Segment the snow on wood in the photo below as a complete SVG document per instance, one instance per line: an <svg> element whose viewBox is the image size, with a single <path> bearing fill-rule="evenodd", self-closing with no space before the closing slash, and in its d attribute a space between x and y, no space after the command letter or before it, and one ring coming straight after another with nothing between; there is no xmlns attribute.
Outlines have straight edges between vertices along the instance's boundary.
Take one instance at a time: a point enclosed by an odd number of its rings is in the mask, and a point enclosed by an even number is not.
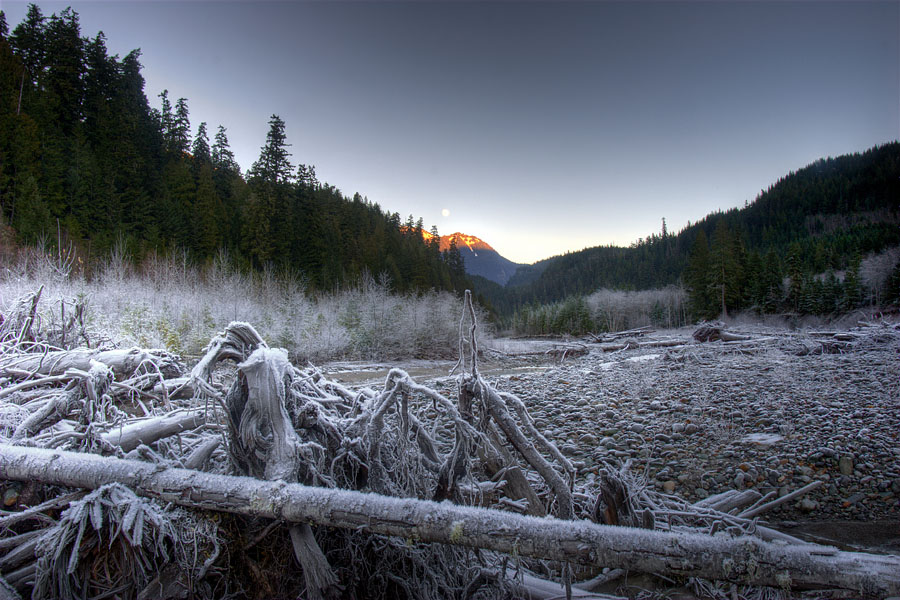
<svg viewBox="0 0 900 600"><path fill-rule="evenodd" d="M111 445L120 447L123 451L128 452L143 444L151 444L157 440L200 427L206 422L207 415L206 411L201 410L188 412L176 411L163 416L146 419L124 425L113 429L102 435L103 439Z"/></svg>
<svg viewBox="0 0 900 600"><path fill-rule="evenodd" d="M898 593L899 557L849 553L804 542L758 523L755 517L816 488L815 482L777 500L744 487L694 504L655 489L611 455L594 483L584 481L584 463L554 444L555 434L528 414L535 404L495 388L479 374L474 308L467 293L459 337L460 358L455 397L414 381L403 369L391 369L380 389L348 389L315 369L291 366L284 351L270 348L249 323L233 323L212 341L187 378L178 358L165 352L135 349L55 351L19 339L41 339L40 320L28 320L38 300L28 297L0 349L0 443L0 479L10 483L11 500L33 508L0 516L0 561L4 580L24 596L119 593L132 597L182 596L187 587L197 597L210 598L232 585L235 572L248 574L258 598L290 590L309 598L391 596L430 598L515 595L542 599L577 591L569 564L584 565L578 576L597 586L632 571L795 589L837 588L838 594L877 597ZM652 333L641 327L588 351L638 350L616 365L659 356L639 353L642 348L663 347L667 370L712 354L774 346L788 354L826 352L824 344L810 337L785 334L700 345L685 336L632 340ZM154 520L177 559L166 562L156 546L135 543L138 514ZM69 571L83 557L113 565L102 582L93 570ZM865 345L882 332L826 337L827 344ZM58 485L97 490L87 504L79 499L88 492L60 495ZM124 541L101 525L113 522L126 534ZM565 582L565 586L534 576L535 572ZM81 528L86 536L81 543L70 543ZM602 526L583 519L632 527ZM139 570L149 564L161 565L156 571ZM234 361L236 367L218 368L223 361Z"/></svg>
<svg viewBox="0 0 900 600"><path fill-rule="evenodd" d="M826 587L853 591L873 598L900 594L900 557L836 551L820 555L810 548L770 544L751 538L671 533L518 515L494 510L333 489L198 472L88 454L0 445L0 471L9 479L24 481L35 480L70 487L96 488L113 483L125 485L142 495L184 506L342 528L357 529L419 541L481 548L511 554L589 565L626 568L633 571L666 573L777 587Z"/></svg>

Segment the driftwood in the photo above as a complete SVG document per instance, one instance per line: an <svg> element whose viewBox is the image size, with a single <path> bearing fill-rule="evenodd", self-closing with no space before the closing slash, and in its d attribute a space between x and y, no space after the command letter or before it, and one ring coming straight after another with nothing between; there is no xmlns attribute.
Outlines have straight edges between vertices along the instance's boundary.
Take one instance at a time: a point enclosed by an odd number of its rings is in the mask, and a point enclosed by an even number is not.
<svg viewBox="0 0 900 600"><path fill-rule="evenodd" d="M685 345L685 341L678 339L667 339L665 340L658 340L643 342L637 342L632 340L621 343L606 343L598 345L603 352L613 352L622 350L644 348L671 348Z"/></svg>
<svg viewBox="0 0 900 600"><path fill-rule="evenodd" d="M162 417L143 420L116 428L103 435L104 440L114 446L120 447L123 451L128 452L143 444L149 445L158 440L167 437L202 426L206 421L206 412L201 410L185 412L175 411Z"/></svg>
<svg viewBox="0 0 900 600"><path fill-rule="evenodd" d="M725 342L744 341L751 340L750 336L735 334L725 331L725 326L720 323L704 323L693 332L692 336L696 341L701 342L723 341Z"/></svg>
<svg viewBox="0 0 900 600"><path fill-rule="evenodd" d="M528 517L492 510L338 490L176 469L159 469L148 463L77 453L0 445L0 469L10 480L35 481L71 487L95 488L113 483L122 484L143 495L184 506L342 528L357 529L414 540L487 549L505 553L596 566L620 567L639 572L665 573L795 589L833 588L847 590L869 597L884 597L900 594L900 557L829 550L820 555L806 547L777 546L749 538L679 534Z"/></svg>
<svg viewBox="0 0 900 600"><path fill-rule="evenodd" d="M645 326L637 328L622 331L600 334L588 333L587 336L593 343L605 343L614 341L618 339L642 336L653 332L654 330L652 326Z"/></svg>
<svg viewBox="0 0 900 600"><path fill-rule="evenodd" d="M93 360L111 368L117 376L129 376L142 365L151 363L156 365L165 377L176 377L181 375L181 368L174 356L163 350L142 350L137 348L100 351L85 349L39 353L13 354L0 357L0 376L14 378L39 375L48 376L64 375L68 370L89 371Z"/></svg>
<svg viewBox="0 0 900 600"><path fill-rule="evenodd" d="M0 400L8 410L3 439L29 447L0 446L0 479L28 479L29 494L38 507L2 515L0 549L4 579L23 595L35 597L101 596L213 598L238 585L259 598L286 590L310 598L356 597L459 598L513 596L546 598L563 595L559 583L540 579L534 573L562 580L567 594L580 595L568 563L586 565L583 578L607 570L582 586L606 585L629 570L803 589L840 586L848 594L877 596L898 586L890 575L900 557L874 558L807 543L759 525L754 517L787 500L736 491L693 505L627 475L627 466L604 473L602 487L575 485L575 466L536 428L521 399L493 388L478 373L474 310L468 293L460 331L460 359L455 400L420 384L400 369L391 369L381 389L349 389L316 371L292 366L283 352L269 348L249 323L233 323L215 339L187 378L176 357L155 351L117 350L108 355L90 350L36 352L41 342L18 342L33 302L22 302L22 323L0 349L0 377L6 377ZM88 499L70 502L51 483L96 489ZM673 347L685 340L628 340L613 347ZM222 360L233 360L238 368L230 382L212 374ZM150 546L135 515L144 515L155 524ZM48 340L37 319L32 319L30 338ZM630 528L601 526L580 519L589 518ZM212 518L205 510L232 513Z"/></svg>

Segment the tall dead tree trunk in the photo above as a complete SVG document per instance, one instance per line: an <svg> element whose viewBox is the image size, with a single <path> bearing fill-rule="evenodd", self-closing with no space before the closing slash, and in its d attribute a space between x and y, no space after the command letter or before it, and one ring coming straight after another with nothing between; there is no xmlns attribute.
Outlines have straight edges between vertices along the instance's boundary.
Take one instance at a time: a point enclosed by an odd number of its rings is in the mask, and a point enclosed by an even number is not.
<svg viewBox="0 0 900 600"><path fill-rule="evenodd" d="M849 552L816 545L775 545L750 537L711 536L596 525L591 523L529 517L494 510L360 493L355 491L309 487L303 485L213 474L172 468L160 470L157 465L94 455L6 445L0 445L0 478L40 482L71 487L96 488L115 481L130 487L138 494L189 507L366 531L414 540L481 548L512 554L600 567L624 568L633 571L695 577L793 589L845 589L864 597L879 598L900 595L900 557Z"/></svg>

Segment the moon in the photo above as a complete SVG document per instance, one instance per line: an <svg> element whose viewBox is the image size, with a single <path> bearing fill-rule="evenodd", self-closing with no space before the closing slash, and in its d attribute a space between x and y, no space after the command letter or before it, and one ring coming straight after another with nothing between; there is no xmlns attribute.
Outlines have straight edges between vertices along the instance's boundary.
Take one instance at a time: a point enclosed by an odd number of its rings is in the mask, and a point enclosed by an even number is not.
<svg viewBox="0 0 900 600"><path fill-rule="evenodd" d="M441 213L443 217L448 217L450 214L450 210L446 208L445 208L441 210Z"/></svg>

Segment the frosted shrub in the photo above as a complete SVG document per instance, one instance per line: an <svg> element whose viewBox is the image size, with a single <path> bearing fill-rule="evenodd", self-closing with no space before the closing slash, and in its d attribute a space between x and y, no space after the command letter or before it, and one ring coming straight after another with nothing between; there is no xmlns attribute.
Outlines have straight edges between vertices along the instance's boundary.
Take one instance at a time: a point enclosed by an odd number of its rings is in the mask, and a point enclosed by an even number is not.
<svg viewBox="0 0 900 600"><path fill-rule="evenodd" d="M256 274L246 274L233 267L226 253L221 252L205 270L192 265L185 254L164 258L151 254L138 269L132 268L123 249L118 246L96 270L92 280L72 273L66 278L57 277L37 251L24 252L22 259L0 272L0 314L7 310L20 297L44 286L40 311L45 324L60 320L61 302L70 307L78 300L87 306L85 314L89 342L94 346L107 343L166 349L189 357L200 354L207 341L232 321L249 321L273 345L285 347L296 360L434 358L455 356L458 316L462 310L462 300L447 292L392 294L387 280L364 275L356 285L343 290L310 296L300 277L268 270Z"/></svg>
<svg viewBox="0 0 900 600"><path fill-rule="evenodd" d="M602 289L587 297L586 301L591 311L593 319L607 331L618 331L650 325L667 328L680 327L686 323L686 293L682 287L668 286L666 288L640 291L627 291Z"/></svg>

